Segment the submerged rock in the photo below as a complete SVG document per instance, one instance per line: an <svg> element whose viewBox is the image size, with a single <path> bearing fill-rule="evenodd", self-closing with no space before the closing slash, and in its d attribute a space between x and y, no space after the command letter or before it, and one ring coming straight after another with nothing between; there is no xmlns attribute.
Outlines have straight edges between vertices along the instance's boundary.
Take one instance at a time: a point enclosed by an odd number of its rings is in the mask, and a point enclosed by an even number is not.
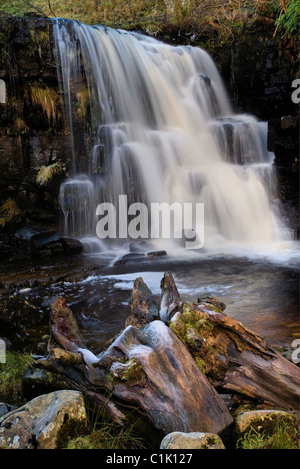
<svg viewBox="0 0 300 469"><path fill-rule="evenodd" d="M160 445L160 449L199 449L226 449L221 439L218 435L210 433L194 432L189 433L177 432L172 432L164 437Z"/></svg>
<svg viewBox="0 0 300 469"><path fill-rule="evenodd" d="M76 391L62 390L37 397L23 406L4 415L0 420L0 448L19 449L55 449L58 434L64 423L71 419L85 423L87 419L84 397L80 392Z"/></svg>

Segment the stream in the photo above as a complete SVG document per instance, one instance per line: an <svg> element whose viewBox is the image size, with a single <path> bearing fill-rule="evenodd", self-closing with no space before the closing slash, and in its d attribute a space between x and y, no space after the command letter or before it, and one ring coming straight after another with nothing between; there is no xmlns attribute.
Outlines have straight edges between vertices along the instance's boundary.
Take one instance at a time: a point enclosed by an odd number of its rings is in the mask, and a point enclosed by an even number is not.
<svg viewBox="0 0 300 469"><path fill-rule="evenodd" d="M179 291L183 299L197 302L198 298L209 296L216 296L226 304L225 313L238 320L265 339L269 344L280 349L287 349L291 347L293 340L299 338L299 271L296 261L282 259L276 262L268 257L257 258L225 256L211 257L206 256L188 259L178 258L168 256L154 259L138 259L119 265L109 257L101 256L82 255L69 260L62 259L50 260L43 262L31 260L1 267L0 282L15 289L15 294L23 295L28 301L41 309L48 318L51 303L57 295L65 297L69 306L74 313L87 346L95 353L99 353L106 342L122 330L126 319L130 312L129 303L134 280L141 276L159 302L160 295L160 282L165 271L172 271ZM40 337L49 333L48 319L40 326L15 333L8 338L22 351L32 351Z"/></svg>

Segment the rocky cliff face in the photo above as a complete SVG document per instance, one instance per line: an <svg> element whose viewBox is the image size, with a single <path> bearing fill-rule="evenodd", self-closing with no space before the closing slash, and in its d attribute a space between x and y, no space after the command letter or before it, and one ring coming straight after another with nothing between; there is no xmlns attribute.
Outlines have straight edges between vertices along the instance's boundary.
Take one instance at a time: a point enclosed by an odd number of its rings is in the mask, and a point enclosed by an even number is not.
<svg viewBox="0 0 300 469"><path fill-rule="evenodd" d="M59 228L60 223L58 197L59 182L69 171L71 148L67 126L65 121L62 96L58 84L52 29L52 20L35 16L17 17L0 14L0 234L0 259L9 258L15 251L14 243L19 243L23 236L15 237L16 230L26 227L32 230L42 231ZM291 83L297 77L298 69L296 52L286 48L277 40L272 40L271 33L261 30L246 34L242 42L226 45L213 53L236 109L252 113L265 120L272 120L270 145L277 151L276 160L281 171L279 175L282 198L289 206L291 201L293 218L297 219L297 180L299 172L299 164L297 152L298 126L297 105L291 101ZM85 153L84 122L83 113L78 112L78 140L76 144L80 152ZM292 115L293 127L281 129L281 117ZM47 174L42 172L47 166Z"/></svg>

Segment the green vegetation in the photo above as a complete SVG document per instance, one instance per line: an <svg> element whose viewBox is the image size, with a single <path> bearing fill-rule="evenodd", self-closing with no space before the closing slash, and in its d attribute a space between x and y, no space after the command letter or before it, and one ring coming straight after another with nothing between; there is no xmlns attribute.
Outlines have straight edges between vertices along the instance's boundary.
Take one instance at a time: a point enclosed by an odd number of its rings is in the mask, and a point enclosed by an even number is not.
<svg viewBox="0 0 300 469"><path fill-rule="evenodd" d="M145 443L141 437L135 432L134 425L130 425L123 427L109 420L105 416L105 412L106 406L94 406L91 410L87 404L88 414L88 421L86 426L71 419L64 424L59 433L57 440L57 449L112 449L141 449L145 448Z"/></svg>
<svg viewBox="0 0 300 469"><path fill-rule="evenodd" d="M47 86L41 86L38 82L34 82L26 87L24 93L25 100L28 104L32 104L34 106L40 107L47 118L49 122L57 122L61 117L61 110L62 102L61 98L54 89L50 88Z"/></svg>
<svg viewBox="0 0 300 469"><path fill-rule="evenodd" d="M0 0L0 10L15 15L22 15L31 11L51 17L63 17L80 21L89 24L102 24L116 28L148 30L153 33L169 30L173 28L188 32L197 40L197 35L202 35L212 31L218 34L220 42L230 40L257 21L274 24L281 11L283 0L256 0L252 1L244 0L66 0L62 2L58 0ZM296 25L297 13L299 9L299 0L291 0L288 4L286 11L281 17L278 27L287 29L289 34L293 32Z"/></svg>
<svg viewBox="0 0 300 469"><path fill-rule="evenodd" d="M184 304L182 312L176 314L173 319L169 324L170 328L188 348L196 363L199 368L204 374L208 371L207 365L201 355L208 351L212 356L214 352L213 348L210 344L208 339L214 328L210 322L207 314L200 311L192 307L188 304ZM201 349L201 354L198 353Z"/></svg>
<svg viewBox="0 0 300 469"><path fill-rule="evenodd" d="M61 165L57 163L47 166L43 166L39 171L37 175L36 180L37 184L41 186L45 186L49 184L53 179L56 176L60 176L64 173L63 172Z"/></svg>
<svg viewBox="0 0 300 469"><path fill-rule="evenodd" d="M5 363L0 363L0 401L8 403L12 405L19 406L25 404L26 400L23 395L22 390L22 378L25 371L28 367L34 360L29 355L25 354L20 354L7 350L5 356Z"/></svg>
<svg viewBox="0 0 300 469"><path fill-rule="evenodd" d="M276 21L276 26L282 37L289 40L299 44L300 36L300 0L291 0L287 2L282 1L282 9L280 14Z"/></svg>
<svg viewBox="0 0 300 469"><path fill-rule="evenodd" d="M252 427L244 436L237 441L237 449L300 449L300 441L299 434L295 425L296 424L290 424L286 421L278 421L274 430L271 434L265 430L256 429Z"/></svg>
<svg viewBox="0 0 300 469"><path fill-rule="evenodd" d="M7 199L0 207L0 228L3 228L9 225L14 224L20 221L21 213L21 211L18 206L16 202L12 199Z"/></svg>

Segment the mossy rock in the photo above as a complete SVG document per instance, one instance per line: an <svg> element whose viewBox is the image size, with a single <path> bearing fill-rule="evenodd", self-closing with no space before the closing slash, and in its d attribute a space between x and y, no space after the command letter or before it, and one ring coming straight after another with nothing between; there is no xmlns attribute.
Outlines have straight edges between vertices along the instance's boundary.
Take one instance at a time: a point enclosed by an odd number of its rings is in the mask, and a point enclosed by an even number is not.
<svg viewBox="0 0 300 469"><path fill-rule="evenodd" d="M39 186L46 187L51 183L64 175L64 171L59 163L54 163L54 164L47 166L43 166L39 171L36 178L36 181Z"/></svg>
<svg viewBox="0 0 300 469"><path fill-rule="evenodd" d="M29 354L21 354L7 350L5 356L5 363L0 363L0 401L7 402L12 405L18 406L22 405L26 402L26 398L23 392L22 379L24 373L28 366L34 362L34 360Z"/></svg>
<svg viewBox="0 0 300 469"><path fill-rule="evenodd" d="M284 423L295 427L297 423L296 417L291 413L279 410L252 410L254 411L244 412L238 415L235 422L236 426L236 432L238 435L242 435L249 431L251 428L257 431L264 432L269 435L273 433L278 423Z"/></svg>
<svg viewBox="0 0 300 469"><path fill-rule="evenodd" d="M300 449L300 437L297 425L297 421L296 416L288 412L277 410L258 410L254 411L245 412L239 415L236 420L236 435L237 441L236 445L237 449Z"/></svg>

